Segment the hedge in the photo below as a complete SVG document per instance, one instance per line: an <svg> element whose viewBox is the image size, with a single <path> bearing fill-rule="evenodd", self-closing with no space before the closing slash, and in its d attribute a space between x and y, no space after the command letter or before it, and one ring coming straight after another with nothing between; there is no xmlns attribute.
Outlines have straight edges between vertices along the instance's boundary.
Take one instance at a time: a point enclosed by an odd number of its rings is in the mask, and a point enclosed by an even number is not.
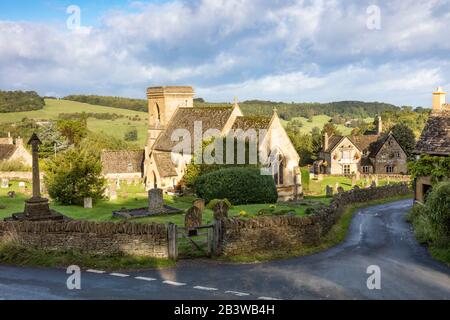
<svg viewBox="0 0 450 320"><path fill-rule="evenodd" d="M272 176L262 175L260 169L252 168L230 168L223 169L206 174L197 179L194 186L196 192L199 197L204 199L208 202L214 199L228 199L234 205L258 203L275 203L278 197L276 187Z"/></svg>

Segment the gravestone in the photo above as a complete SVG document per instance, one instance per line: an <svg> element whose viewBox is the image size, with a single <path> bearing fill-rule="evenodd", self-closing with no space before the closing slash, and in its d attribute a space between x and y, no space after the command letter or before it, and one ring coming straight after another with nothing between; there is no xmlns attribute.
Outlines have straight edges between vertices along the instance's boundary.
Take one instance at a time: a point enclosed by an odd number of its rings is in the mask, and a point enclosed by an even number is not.
<svg viewBox="0 0 450 320"><path fill-rule="evenodd" d="M205 200L203 199L197 199L193 201L193 206L199 208L201 212L202 214L205 208Z"/></svg>
<svg viewBox="0 0 450 320"><path fill-rule="evenodd" d="M3 178L1 183L1 187L2 189L6 189L9 188L9 180L4 178Z"/></svg>
<svg viewBox="0 0 450 320"><path fill-rule="evenodd" d="M321 174L317 174L317 181L322 181L323 179L323 175Z"/></svg>
<svg viewBox="0 0 450 320"><path fill-rule="evenodd" d="M117 179L116 182L116 189L119 190L120 190L121 186L121 184L120 179Z"/></svg>
<svg viewBox="0 0 450 320"><path fill-rule="evenodd" d="M19 188L25 188L26 187L26 183L24 182L19 182Z"/></svg>
<svg viewBox="0 0 450 320"><path fill-rule="evenodd" d="M84 208L87 209L92 209L93 205L92 207L92 202L93 202L91 197L88 197L84 198Z"/></svg>
<svg viewBox="0 0 450 320"><path fill-rule="evenodd" d="M193 228L198 227L202 225L202 213L201 209L195 206L193 206L186 212L185 219L185 227L188 228L188 234L190 237L199 235L196 229L194 230L190 230L190 228Z"/></svg>
<svg viewBox="0 0 450 320"><path fill-rule="evenodd" d="M8 198L11 198L12 199L16 197L16 195L15 191L9 191L8 194Z"/></svg>
<svg viewBox="0 0 450 320"><path fill-rule="evenodd" d="M340 186L337 188L337 192L340 193L344 193L344 188Z"/></svg>
<svg viewBox="0 0 450 320"><path fill-rule="evenodd" d="M334 190L333 191L337 193L340 186L338 181L337 183L336 181L334 188Z"/></svg>
<svg viewBox="0 0 450 320"><path fill-rule="evenodd" d="M116 201L118 198L117 194L116 185L115 183L114 183L110 185L109 190L109 200L112 201Z"/></svg>
<svg viewBox="0 0 450 320"><path fill-rule="evenodd" d="M221 220L225 218L228 218L228 212L229 208L225 201L221 200L217 202L217 203L213 208L214 216L214 220Z"/></svg>
<svg viewBox="0 0 450 320"><path fill-rule="evenodd" d="M153 213L157 212L158 213L164 210L163 191L162 189L152 189L148 191L148 196L149 212Z"/></svg>
<svg viewBox="0 0 450 320"><path fill-rule="evenodd" d="M331 186L327 185L326 188L326 196L328 197L332 197L333 195L333 190Z"/></svg>
<svg viewBox="0 0 450 320"><path fill-rule="evenodd" d="M372 188L376 188L377 186L376 182L375 181L374 179L371 183L370 187Z"/></svg>
<svg viewBox="0 0 450 320"><path fill-rule="evenodd" d="M355 190L360 190L360 187L357 185L356 185L352 188Z"/></svg>

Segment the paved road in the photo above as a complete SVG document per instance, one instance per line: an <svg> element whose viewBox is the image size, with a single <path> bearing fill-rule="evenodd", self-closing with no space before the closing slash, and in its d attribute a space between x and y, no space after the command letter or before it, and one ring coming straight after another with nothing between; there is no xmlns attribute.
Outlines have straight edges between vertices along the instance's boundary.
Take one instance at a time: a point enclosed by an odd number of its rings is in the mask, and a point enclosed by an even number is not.
<svg viewBox="0 0 450 320"><path fill-rule="evenodd" d="M450 299L450 268L430 258L425 248L419 246L413 237L410 226L404 221L404 216L411 207L411 201L406 200L384 205L376 206L361 210L357 213L352 222L349 235L344 243L327 251L310 256L261 264L243 265L217 264L205 261L183 261L178 268L118 274L82 272L82 290L70 291L66 288L66 270L26 268L0 266L0 299L251 299L266 298L289 299ZM366 272L369 265L378 265L381 270L381 290L368 290L366 283L369 276Z"/></svg>

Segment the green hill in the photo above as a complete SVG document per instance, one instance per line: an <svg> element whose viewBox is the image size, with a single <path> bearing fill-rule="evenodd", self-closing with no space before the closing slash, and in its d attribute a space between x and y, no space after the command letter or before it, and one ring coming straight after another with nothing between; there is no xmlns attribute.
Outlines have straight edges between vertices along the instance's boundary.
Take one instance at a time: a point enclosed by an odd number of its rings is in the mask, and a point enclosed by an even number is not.
<svg viewBox="0 0 450 320"><path fill-rule="evenodd" d="M147 136L147 126L148 116L146 112L142 112L123 109L119 109L64 100L50 99L45 99L45 105L42 110L38 110L23 112L17 112L1 114L0 120L0 124L13 123L21 122L25 118L37 121L54 120L58 120L61 114L81 113L106 114L115 114L122 117L112 120L108 120L92 118L88 118L88 129L94 132L99 133L104 132L119 139L123 139L126 132L135 127L138 132L138 138L137 145L144 147Z"/></svg>

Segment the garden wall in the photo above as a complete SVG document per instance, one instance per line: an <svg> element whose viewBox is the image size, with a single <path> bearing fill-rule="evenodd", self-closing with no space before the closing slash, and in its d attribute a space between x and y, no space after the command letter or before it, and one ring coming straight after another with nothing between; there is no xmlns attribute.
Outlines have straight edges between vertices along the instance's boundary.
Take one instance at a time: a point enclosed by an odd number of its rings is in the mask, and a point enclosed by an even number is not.
<svg viewBox="0 0 450 320"><path fill-rule="evenodd" d="M84 253L101 254L112 254L123 253L133 255L149 257L168 258L167 230L165 225L161 224L116 223L108 222L101 223L82 221L72 221L70 222L0 222L0 242L13 241L22 245L36 248L52 250L62 250L73 249Z"/></svg>
<svg viewBox="0 0 450 320"><path fill-rule="evenodd" d="M300 217L296 216L263 217L244 221L236 218L223 220L223 235L222 250L223 254L228 256L280 251L286 252L290 250L297 249L302 246L311 246L318 245L321 241L322 237L326 235L345 211L345 206L349 204L365 202L391 197L411 194L411 191L406 184L396 184L377 188L355 189L335 195L330 205L321 209L318 213L308 216Z"/></svg>

